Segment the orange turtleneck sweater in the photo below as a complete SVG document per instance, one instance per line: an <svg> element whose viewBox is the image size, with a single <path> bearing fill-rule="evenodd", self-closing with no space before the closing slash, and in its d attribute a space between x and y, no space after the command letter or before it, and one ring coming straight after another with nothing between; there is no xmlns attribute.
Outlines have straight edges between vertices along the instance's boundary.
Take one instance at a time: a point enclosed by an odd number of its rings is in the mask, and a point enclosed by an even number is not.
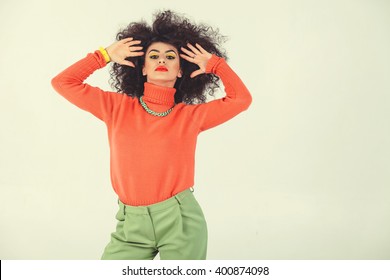
<svg viewBox="0 0 390 280"><path fill-rule="evenodd" d="M84 110L88 111L106 123L110 148L110 165L112 186L121 201L126 204L135 206L148 205L162 201L194 185L194 175L195 151L198 133L218 125L232 118L249 107L252 99L249 92L243 83L223 59L213 55L207 66L206 73L214 73L220 77L225 87L226 97L206 103L197 105L177 104L169 115L164 117L156 117L146 112L139 102L138 98L129 97L125 94L107 91L85 84L84 80L96 70L106 66L104 58L99 51L95 51L69 67L52 79L52 84L55 90L72 103ZM149 108L158 112L165 111L174 105L174 96L176 89L157 86L146 82L143 99Z"/></svg>

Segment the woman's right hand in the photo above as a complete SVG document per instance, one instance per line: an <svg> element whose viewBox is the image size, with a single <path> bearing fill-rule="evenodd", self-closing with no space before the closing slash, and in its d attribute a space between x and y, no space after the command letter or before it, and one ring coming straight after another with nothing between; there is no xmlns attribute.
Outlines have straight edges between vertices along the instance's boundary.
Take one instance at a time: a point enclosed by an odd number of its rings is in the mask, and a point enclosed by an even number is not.
<svg viewBox="0 0 390 280"><path fill-rule="evenodd" d="M139 51L143 49L143 47L141 46L136 46L142 42L139 40L134 40L131 36L130 38L126 38L115 42L113 44L106 48L106 50L109 56L111 61L115 62L122 65L126 65L131 67L135 67L134 63L130 61L126 60L126 58L131 57L141 56L145 53L143 51Z"/></svg>

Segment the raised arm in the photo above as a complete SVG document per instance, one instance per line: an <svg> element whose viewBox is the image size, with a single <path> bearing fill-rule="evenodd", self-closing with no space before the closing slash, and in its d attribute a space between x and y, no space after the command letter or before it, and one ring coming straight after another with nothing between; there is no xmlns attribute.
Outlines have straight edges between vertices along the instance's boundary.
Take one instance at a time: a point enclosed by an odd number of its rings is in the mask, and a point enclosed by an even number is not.
<svg viewBox="0 0 390 280"><path fill-rule="evenodd" d="M106 48L107 53L98 50L93 53L89 53L86 57L80 60L69 67L53 78L51 82L54 89L60 94L76 106L93 114L100 119L105 121L110 117L114 101L119 97L114 93L104 91L97 87L94 87L84 82L93 72L105 66L110 61L134 67L132 62L125 60L126 57L143 55L143 52L138 52L143 48L135 45L141 43L131 38L127 38L116 42Z"/></svg>
<svg viewBox="0 0 390 280"><path fill-rule="evenodd" d="M209 53L203 49L200 45L196 44L196 47L188 45L189 50L184 48L181 49L185 54L181 56L183 58L198 65L199 69L192 73L191 78L204 73L213 73L220 77L225 87L226 96L217 100L195 106L194 111L194 117L199 124L200 131L203 131L223 123L232 118L241 112L247 109L252 102L252 98L250 93L244 84L238 76L229 66L224 59Z"/></svg>

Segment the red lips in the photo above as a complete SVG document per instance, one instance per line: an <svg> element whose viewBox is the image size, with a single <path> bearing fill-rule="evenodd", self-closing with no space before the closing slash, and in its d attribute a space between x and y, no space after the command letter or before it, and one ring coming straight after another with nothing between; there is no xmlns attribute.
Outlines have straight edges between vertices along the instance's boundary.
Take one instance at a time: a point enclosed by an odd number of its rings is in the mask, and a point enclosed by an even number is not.
<svg viewBox="0 0 390 280"><path fill-rule="evenodd" d="M154 70L157 71L167 72L169 70L164 66L159 66Z"/></svg>

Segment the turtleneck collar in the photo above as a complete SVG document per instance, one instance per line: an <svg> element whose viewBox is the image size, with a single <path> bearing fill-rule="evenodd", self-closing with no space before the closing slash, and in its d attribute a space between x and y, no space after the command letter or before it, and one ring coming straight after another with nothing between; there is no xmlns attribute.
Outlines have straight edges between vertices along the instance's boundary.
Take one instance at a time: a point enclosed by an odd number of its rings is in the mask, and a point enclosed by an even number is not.
<svg viewBox="0 0 390 280"><path fill-rule="evenodd" d="M152 103L166 105L173 106L175 103L174 94L175 96L176 89L174 88L159 86L151 83L145 82L144 85L144 93L143 100Z"/></svg>

